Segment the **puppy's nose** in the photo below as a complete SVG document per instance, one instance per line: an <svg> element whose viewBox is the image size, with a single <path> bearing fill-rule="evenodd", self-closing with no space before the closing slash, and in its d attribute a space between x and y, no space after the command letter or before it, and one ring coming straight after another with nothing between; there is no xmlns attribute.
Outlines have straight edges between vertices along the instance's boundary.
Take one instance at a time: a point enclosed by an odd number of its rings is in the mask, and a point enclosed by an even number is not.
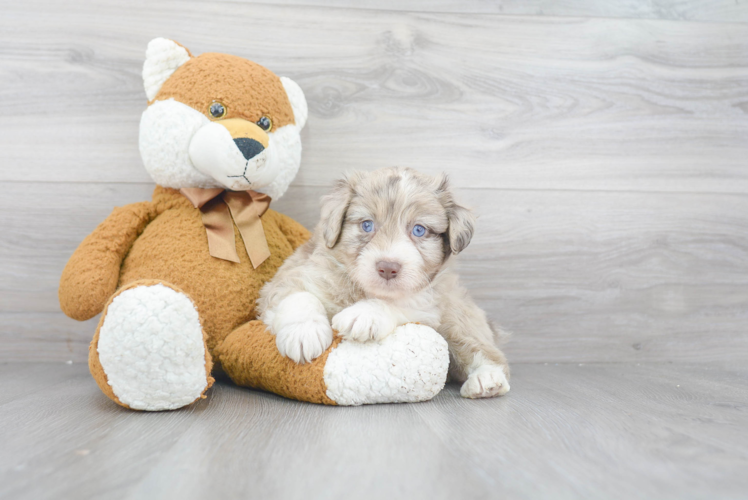
<svg viewBox="0 0 748 500"><path fill-rule="evenodd" d="M376 267L379 275L385 279L388 280L392 279L396 277L401 268L400 264L393 262L381 261L376 264Z"/></svg>
<svg viewBox="0 0 748 500"><path fill-rule="evenodd" d="M265 148L261 143L253 139L249 138L235 138L234 141L236 145L246 160L250 159L261 153Z"/></svg>

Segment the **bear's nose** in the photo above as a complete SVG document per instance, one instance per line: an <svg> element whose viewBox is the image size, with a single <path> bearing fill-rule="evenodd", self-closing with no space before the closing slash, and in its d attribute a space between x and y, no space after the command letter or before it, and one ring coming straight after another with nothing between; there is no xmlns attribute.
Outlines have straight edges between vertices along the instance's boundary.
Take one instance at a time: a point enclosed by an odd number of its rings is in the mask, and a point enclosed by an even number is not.
<svg viewBox="0 0 748 500"><path fill-rule="evenodd" d="M261 153L265 148L261 143L253 139L249 138L235 138L234 141L236 145L246 160L250 159Z"/></svg>
<svg viewBox="0 0 748 500"><path fill-rule="evenodd" d="M376 264L376 267L379 275L385 279L388 280L392 279L396 277L401 268L400 264L393 262L381 261Z"/></svg>

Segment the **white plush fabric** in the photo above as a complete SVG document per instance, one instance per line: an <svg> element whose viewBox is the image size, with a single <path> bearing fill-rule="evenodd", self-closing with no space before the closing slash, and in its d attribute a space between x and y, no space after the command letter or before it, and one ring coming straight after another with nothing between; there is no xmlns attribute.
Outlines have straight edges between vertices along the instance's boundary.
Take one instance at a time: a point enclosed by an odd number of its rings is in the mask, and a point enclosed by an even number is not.
<svg viewBox="0 0 748 500"><path fill-rule="evenodd" d="M146 169L156 184L177 189L185 187L198 187L202 188L223 187L211 177L200 172L193 166L189 153L190 144L197 131L211 122L205 115L184 104L173 99L158 101L149 106L142 114L140 125L139 144L140 152ZM236 153L241 155L237 148Z"/></svg>
<svg viewBox="0 0 748 500"><path fill-rule="evenodd" d="M397 328L394 332L383 340L363 343L352 341L343 341L329 354L324 370L324 377L328 397L340 405L356 405L380 403L427 401L437 395L445 385L449 363L449 354L446 341L432 328L416 324L407 324Z"/></svg>
<svg viewBox="0 0 748 500"><path fill-rule="evenodd" d="M280 77L281 82L285 89L294 113L295 124L300 131L305 126L308 115L308 106L303 91L297 83L288 77Z"/></svg>
<svg viewBox="0 0 748 500"><path fill-rule="evenodd" d="M175 409L189 404L198 399L207 386L207 380L205 364L205 348L198 312L188 297L164 285L134 287L123 292L113 299L107 310L106 316L100 331L98 346L99 359L114 393L120 400L131 408L152 411Z"/></svg>
<svg viewBox="0 0 748 500"><path fill-rule="evenodd" d="M274 170L275 176L271 183L264 186L255 185L255 190L267 194L274 200L279 199L286 191L298 172L300 165L302 148L300 134L300 128L294 125L289 125L279 128L269 134L269 146L265 151L267 155L266 168Z"/></svg>
<svg viewBox="0 0 748 500"><path fill-rule="evenodd" d="M157 184L172 188L221 188L238 191L252 189L278 199L283 195L298 172L301 159L301 145L300 132L307 120L308 108L302 89L291 78L281 77L281 81L287 94L294 113L295 123L268 132L269 144L267 149L250 160L245 160L230 135L218 122L212 122L202 113L173 99L155 102L148 107L141 117L139 144L141 154L146 169ZM148 99L152 102L164 83L179 67L190 59L188 51L170 39L156 38L149 43L143 68L143 80Z"/></svg>
<svg viewBox="0 0 748 500"><path fill-rule="evenodd" d="M278 173L268 163L268 148L247 161L236 145L228 130L218 122L211 122L200 128L192 138L189 148L189 156L195 168L214 179L220 186L236 191L241 191L269 185Z"/></svg>
<svg viewBox="0 0 748 500"><path fill-rule="evenodd" d="M218 187L233 190L253 189L267 194L276 200L284 194L297 173L301 162L301 142L299 129L295 124L281 127L269 133L269 144L265 151L249 161L245 160L227 130L217 122L211 122L205 115L174 99L154 102L142 114L140 126L139 146L144 165L154 181L161 186L179 189L185 187L211 188Z"/></svg>
<svg viewBox="0 0 748 500"><path fill-rule="evenodd" d="M189 60L189 55L186 49L171 40L160 38L156 38L149 42L146 52L146 59L144 64L142 73L146 94L149 101L154 99L163 84L174 72L177 68Z"/></svg>

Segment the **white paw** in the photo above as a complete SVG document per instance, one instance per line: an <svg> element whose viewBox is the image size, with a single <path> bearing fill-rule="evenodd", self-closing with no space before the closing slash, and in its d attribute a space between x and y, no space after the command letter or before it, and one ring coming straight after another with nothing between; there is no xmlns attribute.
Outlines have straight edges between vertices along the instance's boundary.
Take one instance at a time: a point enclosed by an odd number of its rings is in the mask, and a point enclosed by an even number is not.
<svg viewBox="0 0 748 500"><path fill-rule="evenodd" d="M337 330L343 339L364 342L370 340L381 340L391 334L398 325L396 321L386 309L374 301L363 300L343 310L333 317L332 322L333 329Z"/></svg>
<svg viewBox="0 0 748 500"><path fill-rule="evenodd" d="M276 336L276 344L280 354L298 363L307 363L318 357L332 344L333 332L322 304L315 296L307 292L299 292L291 295L282 301L274 312L270 329Z"/></svg>
<svg viewBox="0 0 748 500"><path fill-rule="evenodd" d="M314 316L310 315L305 321L297 323L288 323L281 325L276 334L276 344L280 354L298 363L308 363L319 357L330 346L333 336L332 330L326 316Z"/></svg>
<svg viewBox="0 0 748 500"><path fill-rule="evenodd" d="M495 365L487 364L481 366L471 373L462 386L460 392L461 396L467 398L487 398L505 395L510 389L508 381L501 366Z"/></svg>

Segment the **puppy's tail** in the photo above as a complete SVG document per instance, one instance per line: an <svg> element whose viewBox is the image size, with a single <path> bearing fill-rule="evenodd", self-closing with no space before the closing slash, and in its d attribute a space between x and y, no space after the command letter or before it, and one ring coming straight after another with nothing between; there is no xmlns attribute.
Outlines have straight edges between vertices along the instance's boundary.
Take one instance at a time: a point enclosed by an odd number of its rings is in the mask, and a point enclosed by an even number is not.
<svg viewBox="0 0 748 500"><path fill-rule="evenodd" d="M495 324L492 320L488 320L489 326L493 333L495 342L497 346L501 346L505 344L510 341L513 335L510 331L504 329Z"/></svg>

